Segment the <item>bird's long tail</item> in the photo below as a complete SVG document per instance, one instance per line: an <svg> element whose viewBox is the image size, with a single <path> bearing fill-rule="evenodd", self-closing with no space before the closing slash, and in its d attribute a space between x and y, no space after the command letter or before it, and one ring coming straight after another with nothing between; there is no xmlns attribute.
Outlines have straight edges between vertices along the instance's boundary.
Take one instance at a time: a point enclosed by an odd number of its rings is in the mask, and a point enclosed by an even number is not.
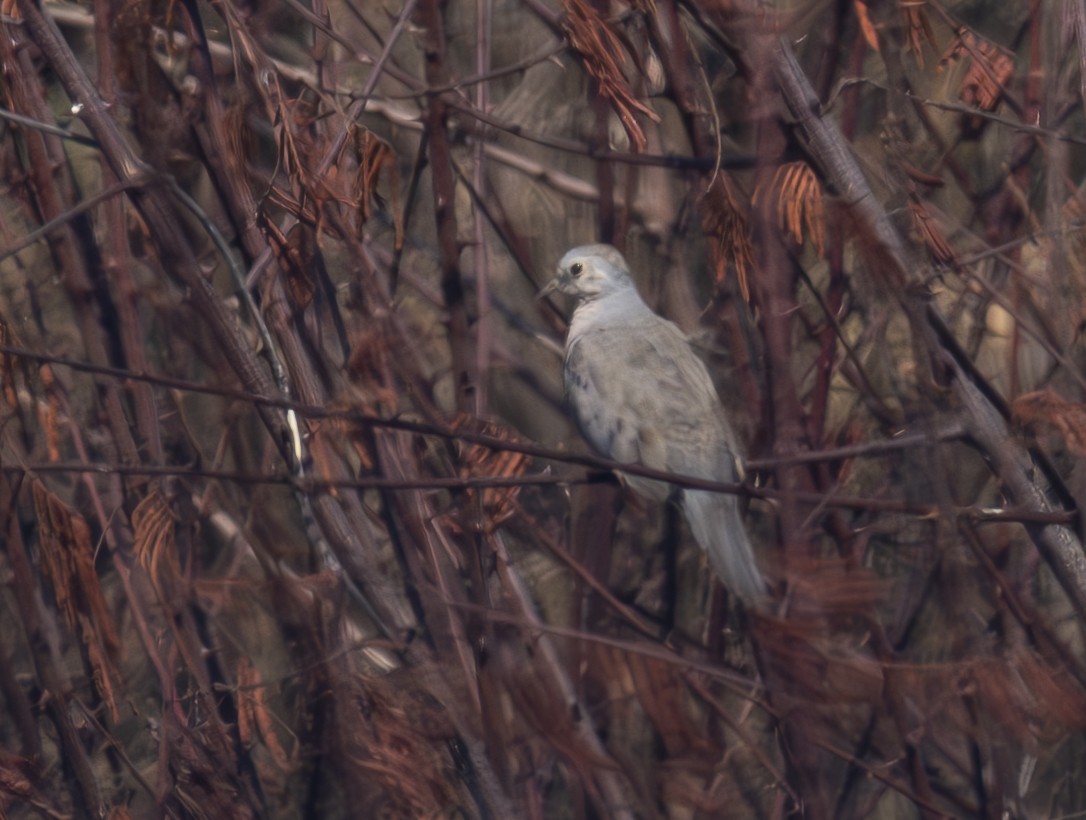
<svg viewBox="0 0 1086 820"><path fill-rule="evenodd" d="M749 604L765 597L767 590L766 581L757 566L751 545L741 519L737 502L734 497L711 492L687 489L683 493L684 512L696 540L707 553L712 567L729 591Z"/></svg>

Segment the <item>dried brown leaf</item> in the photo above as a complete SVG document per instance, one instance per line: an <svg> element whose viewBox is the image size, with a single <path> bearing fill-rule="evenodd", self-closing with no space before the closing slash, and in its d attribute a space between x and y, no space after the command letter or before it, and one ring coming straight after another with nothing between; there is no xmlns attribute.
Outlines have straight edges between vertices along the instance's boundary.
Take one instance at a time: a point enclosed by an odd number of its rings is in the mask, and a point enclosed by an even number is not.
<svg viewBox="0 0 1086 820"><path fill-rule="evenodd" d="M109 708L114 720L120 719L114 688L121 675L116 665L119 643L94 566L95 551L88 526L82 517L46 488L41 481L35 479L31 484L39 532L40 554L43 570L52 584L58 607L72 630L78 636L92 670L96 689Z"/></svg>
<svg viewBox="0 0 1086 820"><path fill-rule="evenodd" d="M879 49L877 32L870 18L870 13L868 5L864 0L854 0L854 7L862 36L870 48L877 53Z"/></svg>
<svg viewBox="0 0 1086 820"><path fill-rule="evenodd" d="M619 61L626 53L619 38L600 14L583 0L563 0L565 14L562 19L562 27L572 48L581 56L585 68L598 84L600 93L610 101L636 151L643 151L648 143L635 115L640 114L653 122L659 122L659 116L634 96Z"/></svg>
<svg viewBox="0 0 1086 820"><path fill-rule="evenodd" d="M601 652L607 652L613 656L613 661L628 665L630 676L636 689L638 700L655 727L667 751L668 757L684 754L692 750L707 747L707 742L691 719L689 697L679 669L674 663L634 652L621 652L616 649L601 648Z"/></svg>
<svg viewBox="0 0 1086 820"><path fill-rule="evenodd" d="M245 158L253 157L259 150L259 143L249 124L248 118L251 113L239 100L227 108L224 119L224 129L229 151L239 165L243 164Z"/></svg>
<svg viewBox="0 0 1086 820"><path fill-rule="evenodd" d="M943 235L924 202L914 196L910 196L908 204L915 228L933 260L939 264L957 268L957 261L954 251Z"/></svg>
<svg viewBox="0 0 1086 820"><path fill-rule="evenodd" d="M40 761L36 762L0 749L0 817L42 816L56 820L70 820L72 815L61 810L53 801L53 796L45 793L36 782L43 780L40 776ZM16 811L8 812L11 805L15 807Z"/></svg>
<svg viewBox="0 0 1086 820"><path fill-rule="evenodd" d="M278 780L295 772L298 768L297 747L294 754L289 754L282 745L275 727L276 722L270 711L267 701L266 685L260 673L248 658L240 657L237 666L237 678L238 730L244 746L248 748L261 741L271 759L276 771L262 771L262 780ZM265 769L263 757L255 759L259 768Z"/></svg>
<svg viewBox="0 0 1086 820"><path fill-rule="evenodd" d="M919 0L919 2L901 2L901 10L904 17L908 44L920 67L924 66L923 52L925 43L934 48L936 44L934 33L929 17L925 8L926 0Z"/></svg>
<svg viewBox="0 0 1086 820"><path fill-rule="evenodd" d="M1014 53L984 38L965 26L961 26L940 61L939 67L944 70L950 63L965 59L967 68L959 92L959 97L965 104L987 111L994 110L1004 89L1014 74Z"/></svg>
<svg viewBox="0 0 1086 820"><path fill-rule="evenodd" d="M260 222L269 243L286 275L286 283L292 306L298 310L303 310L311 304L318 287L316 276L313 270L313 257L318 251L312 247L313 231L306 225L296 225L288 234L284 234L272 219L267 218L267 214L260 214Z"/></svg>
<svg viewBox="0 0 1086 820"><path fill-rule="evenodd" d="M746 213L740 208L730 180L726 174L719 172L702 201L702 221L704 230L710 239L714 259L715 279L718 286L724 281L729 264L735 267L742 298L748 302L750 298L749 276L753 268L753 254Z"/></svg>
<svg viewBox="0 0 1086 820"><path fill-rule="evenodd" d="M400 411L401 396L395 388L390 386L390 374L394 369L394 358L393 348L398 338L396 332L385 323L373 322L359 328L352 339L351 356L346 365L346 370L355 388L356 401L352 402L353 407L364 412L375 412L387 415L394 415Z"/></svg>
<svg viewBox="0 0 1086 820"><path fill-rule="evenodd" d="M537 669L538 655L530 656L520 647L499 640L492 648L488 663L493 665L490 672L500 675L513 717L523 722L542 737L568 760L587 789L598 799L599 795L592 773L599 767L612 767L612 761L600 755L581 741L574 722L578 717L547 683L548 676Z"/></svg>
<svg viewBox="0 0 1086 820"><path fill-rule="evenodd" d="M1013 417L1017 423L1027 427L1039 424L1053 426L1061 435L1068 449L1080 456L1086 456L1086 405L1070 402L1051 389L1044 389L1021 395L1014 400L1011 408Z"/></svg>
<svg viewBox="0 0 1086 820"><path fill-rule="evenodd" d="M289 233L286 253L291 262L287 267L286 282L292 305L300 312L311 305L318 288L317 280L313 270L312 260L316 251L312 246L312 233L308 228L298 225Z"/></svg>
<svg viewBox="0 0 1086 820"><path fill-rule="evenodd" d="M4 400L10 409L18 411L19 407L15 377L16 367L18 360L11 354L0 352L0 385L2 385ZM0 345L15 346L20 343L6 320L0 315Z"/></svg>
<svg viewBox="0 0 1086 820"><path fill-rule="evenodd" d="M48 364L42 364L38 371L46 400L37 403L39 421L45 434L47 451L49 460L55 463L60 461L59 405L54 376L52 370Z"/></svg>
<svg viewBox="0 0 1086 820"><path fill-rule="evenodd" d="M158 489L154 487L133 511L132 520L134 531L133 549L138 562L147 574L161 603L172 611L182 603L182 571L177 553L174 529L175 521L168 504Z"/></svg>
<svg viewBox="0 0 1086 820"><path fill-rule="evenodd" d="M356 224L359 234L363 225L371 218L374 206L383 207L385 203L378 190L381 173L386 170L390 181L388 187L392 200L392 214L395 230L394 248L402 250L404 238L404 228L403 215L399 200L399 174L395 155L390 145L367 130L355 130L355 142L359 163L354 185Z"/></svg>
<svg viewBox="0 0 1086 820"><path fill-rule="evenodd" d="M28 799L32 797L35 791L32 781L27 777L27 773L33 771L34 765L30 760L13 754L0 748L0 792L24 799Z"/></svg>
<svg viewBox="0 0 1086 820"><path fill-rule="evenodd" d="M793 627L801 631L811 626L819 628L818 622L827 618L835 618L845 622L868 613L887 593L886 582L866 570L850 566L842 560L824 558L804 559L798 556L790 556L787 569L787 578L789 589L789 619Z"/></svg>
<svg viewBox="0 0 1086 820"><path fill-rule="evenodd" d="M1031 732L1040 727L1042 734L1059 737L1067 729L1080 730L1086 725L1086 695L1064 668L1057 667L1022 648L1006 661L1016 683L1021 689L1023 707L1036 722L1030 726Z"/></svg>
<svg viewBox="0 0 1086 820"><path fill-rule="evenodd" d="M525 454L502 450L495 450L480 444L458 441L457 446L460 457L459 477L464 478L514 478L525 474L531 459ZM503 487L485 487L479 492L473 489L465 491L470 503L463 507L465 514L473 516L473 524L478 525L475 514L477 497L481 500L486 532L492 532L513 514L515 501L522 489L518 486ZM495 437L505 441L515 441L518 437L508 427L461 413L450 426L453 431L465 429Z"/></svg>
<svg viewBox="0 0 1086 820"><path fill-rule="evenodd" d="M255 816L248 801L240 799L236 755L219 721L215 719L204 720L198 728L179 725L175 719L168 718L162 722L170 755L170 765L176 781L171 795L182 804L190 816L198 818L215 818L228 817L244 820ZM203 693L199 693L192 711L206 710L205 714L214 715L216 706Z"/></svg>
<svg viewBox="0 0 1086 820"><path fill-rule="evenodd" d="M25 403L28 396L32 402L37 422L44 432L46 448L50 462L60 461L59 404L55 379L51 367L45 363L40 364L35 371L31 360L11 354L0 352L0 389L3 395L3 402L20 420L28 436L34 427ZM0 315L0 344L16 348L24 346L22 340L3 315Z"/></svg>
<svg viewBox="0 0 1086 820"><path fill-rule="evenodd" d="M458 801L446 772L451 763L447 750L456 734L443 707L407 676L388 678L358 675L343 681L337 692L338 711L343 721L335 727L341 738L347 771L355 767L365 789L373 791L371 805L356 808L356 815L399 817L441 817Z"/></svg>
<svg viewBox="0 0 1086 820"><path fill-rule="evenodd" d="M910 179L923 185L934 187L943 187L945 183L942 177L937 174L927 172L902 159L899 159L899 167Z"/></svg>
<svg viewBox="0 0 1086 820"><path fill-rule="evenodd" d="M774 196L780 229L800 245L806 240L810 241L816 252L821 255L824 249L825 225L824 207L821 187L813 170L806 162L794 162L780 166L776 171L767 192L763 187L756 190L753 199L756 204L766 195Z"/></svg>
<svg viewBox="0 0 1086 820"><path fill-rule="evenodd" d="M989 656L941 664L907 664L893 667L893 675L900 690L909 692L911 710L918 720L914 736L930 735L946 745L966 739L988 743L1010 743L1028 747L1047 742L1082 728L1086 719L1086 697L1077 683L1062 669L1057 668L1030 650L1021 647L1004 656Z"/></svg>
<svg viewBox="0 0 1086 820"><path fill-rule="evenodd" d="M1086 697L1062 670L1055 670L1041 658L1025 650L1020 650L1005 658L985 659L970 666L967 679L972 685L977 696L999 727L1009 731L1015 741L1026 744L1047 733L1081 728L1086 722Z"/></svg>

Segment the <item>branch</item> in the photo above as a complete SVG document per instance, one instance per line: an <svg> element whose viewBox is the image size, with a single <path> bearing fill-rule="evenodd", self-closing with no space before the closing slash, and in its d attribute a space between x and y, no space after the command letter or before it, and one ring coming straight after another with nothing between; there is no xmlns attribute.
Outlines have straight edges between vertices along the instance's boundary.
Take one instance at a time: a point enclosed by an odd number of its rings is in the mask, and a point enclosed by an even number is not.
<svg viewBox="0 0 1086 820"><path fill-rule="evenodd" d="M204 317L224 356L246 389L263 396L277 395L268 373L235 327L221 300L200 272L200 267L183 232L183 225L174 212L167 194L161 186L140 184L153 178L153 173L132 151L106 106L52 20L31 0L16 0L20 13L32 38L56 73L71 100L80 107L81 117L95 138L120 184L130 187L128 194L147 226L149 235L156 243L159 257L173 276L187 288L197 314ZM261 408L260 413L273 441L287 459L285 448L290 436L283 414L271 412L269 408Z"/></svg>
<svg viewBox="0 0 1086 820"><path fill-rule="evenodd" d="M872 191L847 143L834 122L823 116L820 103L789 46L780 40L774 53L774 70L781 93L807 140L809 149L829 184L838 191L861 231L867 236L869 253L875 256L868 269L881 272L886 278L885 286L898 297L917 331L932 352L939 351L937 358L950 364L951 387L966 413L969 430L989 460L1005 491L1032 513L1047 514L1054 510L1044 489L1033 478L1039 471L1025 448L1013 437L1006 419L970 376L971 364L960 360L960 353L939 341L947 331L945 321L935 306L924 301L922 283L929 267L917 263ZM1086 616L1086 559L1081 542L1067 525L1028 526L1026 530L1081 615Z"/></svg>

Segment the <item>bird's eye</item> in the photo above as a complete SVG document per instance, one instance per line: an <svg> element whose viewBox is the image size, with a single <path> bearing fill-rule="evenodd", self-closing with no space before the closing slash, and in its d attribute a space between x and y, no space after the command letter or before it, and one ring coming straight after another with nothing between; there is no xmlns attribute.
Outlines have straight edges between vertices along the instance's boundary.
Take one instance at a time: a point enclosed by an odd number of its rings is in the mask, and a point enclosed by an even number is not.
<svg viewBox="0 0 1086 820"><path fill-rule="evenodd" d="M577 262L570 266L570 271L571 275L575 277L580 275L583 271L583 267L582 263Z"/></svg>

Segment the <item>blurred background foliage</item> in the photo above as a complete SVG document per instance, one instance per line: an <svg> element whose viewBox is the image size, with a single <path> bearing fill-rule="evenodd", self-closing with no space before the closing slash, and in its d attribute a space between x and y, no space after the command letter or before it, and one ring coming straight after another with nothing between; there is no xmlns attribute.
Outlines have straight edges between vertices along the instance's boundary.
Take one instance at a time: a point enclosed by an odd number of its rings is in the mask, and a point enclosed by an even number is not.
<svg viewBox="0 0 1086 820"><path fill-rule="evenodd" d="M1063 817L1086 811L1086 564L1077 509L1086 497L1083 353L1086 6L1079 0L756 3L743 0L94 0L80 4L7 0L0 25L0 613L0 813L15 817ZM747 447L748 525L775 590L772 607L745 612L718 586L677 513L624 496L608 463L591 456L563 413L559 366L569 304L534 299L567 248L601 240L623 249L646 301L691 334Z"/></svg>

